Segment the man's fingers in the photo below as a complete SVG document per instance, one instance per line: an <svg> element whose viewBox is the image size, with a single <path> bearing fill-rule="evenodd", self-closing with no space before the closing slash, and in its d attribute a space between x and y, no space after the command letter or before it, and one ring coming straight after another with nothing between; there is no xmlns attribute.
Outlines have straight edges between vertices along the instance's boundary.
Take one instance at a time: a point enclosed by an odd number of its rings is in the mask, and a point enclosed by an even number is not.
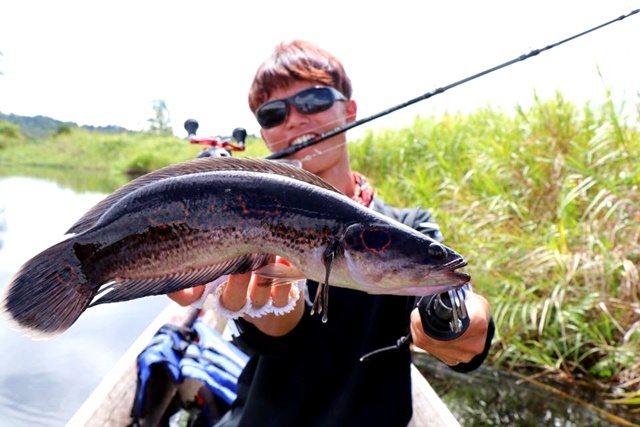
<svg viewBox="0 0 640 427"><path fill-rule="evenodd" d="M287 305L289 301L289 295L291 288L291 284L277 285L271 285L274 281L273 279L269 279L254 275L251 280L249 288L249 294L252 305L257 308L265 305L271 296L273 305L277 307L282 307ZM277 256L272 256L270 262L282 264L289 266L292 264L284 258Z"/></svg>
<svg viewBox="0 0 640 427"><path fill-rule="evenodd" d="M251 277L251 272L242 274L230 275L227 283L222 292L221 301L222 306L228 310L235 311L242 309L245 305L247 300L247 291Z"/></svg>
<svg viewBox="0 0 640 427"><path fill-rule="evenodd" d="M267 279L257 276L253 276L251 280L251 285L249 288L249 295L252 305L257 308L262 306L267 303L272 291L272 287L270 285L271 279Z"/></svg>
<svg viewBox="0 0 640 427"><path fill-rule="evenodd" d="M251 278L249 285L249 296L251 303L253 307L258 308L264 306L268 301L271 291L270 287L272 280L254 275ZM266 263L273 263L277 257L275 255L270 255Z"/></svg>
<svg viewBox="0 0 640 427"><path fill-rule="evenodd" d="M274 280L255 275L249 272L244 274L230 275L226 285L222 290L220 298L220 302L224 308L230 311L237 311L242 309L247 304L247 294L253 308L258 309L268 303L271 298L274 307L285 307L289 303L291 288L292 284L287 284L272 286ZM289 261L283 258L274 256L269 260L272 262L290 265Z"/></svg>
<svg viewBox="0 0 640 427"><path fill-rule="evenodd" d="M271 290L271 296L273 301L273 305L277 307L282 307L288 304L289 300L289 296L291 289L292 284L286 284L274 286Z"/></svg>
<svg viewBox="0 0 640 427"><path fill-rule="evenodd" d="M168 294L168 297L175 301L177 303L182 306L187 306L198 300L201 296L203 292L205 287L204 285L200 285L192 288L189 288Z"/></svg>

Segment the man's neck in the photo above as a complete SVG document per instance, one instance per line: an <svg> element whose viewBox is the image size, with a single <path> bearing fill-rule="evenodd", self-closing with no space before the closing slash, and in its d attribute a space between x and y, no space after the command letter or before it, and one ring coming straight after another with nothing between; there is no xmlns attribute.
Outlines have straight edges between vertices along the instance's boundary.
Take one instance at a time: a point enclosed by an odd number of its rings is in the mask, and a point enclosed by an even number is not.
<svg viewBox="0 0 640 427"><path fill-rule="evenodd" d="M331 168L318 174L324 180L331 184L348 197L352 197L354 193L354 185L352 172L348 157L346 157L343 161Z"/></svg>

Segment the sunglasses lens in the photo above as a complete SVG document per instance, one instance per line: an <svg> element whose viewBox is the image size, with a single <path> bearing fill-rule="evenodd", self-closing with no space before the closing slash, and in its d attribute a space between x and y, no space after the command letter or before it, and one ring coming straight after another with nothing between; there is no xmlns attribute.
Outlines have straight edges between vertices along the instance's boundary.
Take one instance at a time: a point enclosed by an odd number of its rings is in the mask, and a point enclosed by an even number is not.
<svg viewBox="0 0 640 427"><path fill-rule="evenodd" d="M305 114L312 114L321 112L327 110L333 106L334 102L334 96L328 88L312 88L301 92L294 96L292 102L298 111Z"/></svg>
<svg viewBox="0 0 640 427"><path fill-rule="evenodd" d="M331 108L334 104L336 100L347 100L338 91L328 87L314 87L302 91L294 95L289 98L267 102L260 107L256 113L256 117L261 127L266 129L277 126L283 123L287 117L289 104L293 105L297 111L303 114L313 114L322 112Z"/></svg>
<svg viewBox="0 0 640 427"><path fill-rule="evenodd" d="M261 106L256 113L256 117L258 122L262 128L268 128L276 126L282 123L286 119L288 106L285 101L278 100L278 101L269 102Z"/></svg>

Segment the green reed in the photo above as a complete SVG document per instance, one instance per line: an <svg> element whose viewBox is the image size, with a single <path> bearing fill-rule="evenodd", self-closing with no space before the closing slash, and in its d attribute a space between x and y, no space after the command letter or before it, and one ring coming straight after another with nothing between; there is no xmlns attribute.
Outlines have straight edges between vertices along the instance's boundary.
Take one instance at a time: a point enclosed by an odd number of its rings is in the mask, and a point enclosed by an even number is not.
<svg viewBox="0 0 640 427"><path fill-rule="evenodd" d="M447 243L467 257L475 289L490 299L497 330L491 357L493 364L522 372L551 375L571 380L587 379L617 390L617 395L640 390L640 266L640 133L637 118L623 117L610 102L595 107L588 104L580 108L558 96L550 101L536 98L532 107L509 113L487 107L468 114L450 114L443 117L417 118L409 128L371 133L349 145L354 166L370 178L383 200L400 205L418 205L428 208L442 228ZM638 405L636 394L623 402Z"/></svg>

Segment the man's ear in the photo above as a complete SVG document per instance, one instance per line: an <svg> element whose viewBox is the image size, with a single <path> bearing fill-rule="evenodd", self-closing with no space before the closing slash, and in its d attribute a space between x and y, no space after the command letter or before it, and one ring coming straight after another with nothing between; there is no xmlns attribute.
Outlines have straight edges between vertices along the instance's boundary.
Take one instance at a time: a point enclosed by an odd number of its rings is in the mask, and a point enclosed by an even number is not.
<svg viewBox="0 0 640 427"><path fill-rule="evenodd" d="M353 100L348 100L346 104L346 108L347 122L350 123L355 121L356 120L357 110L357 105L355 101Z"/></svg>

